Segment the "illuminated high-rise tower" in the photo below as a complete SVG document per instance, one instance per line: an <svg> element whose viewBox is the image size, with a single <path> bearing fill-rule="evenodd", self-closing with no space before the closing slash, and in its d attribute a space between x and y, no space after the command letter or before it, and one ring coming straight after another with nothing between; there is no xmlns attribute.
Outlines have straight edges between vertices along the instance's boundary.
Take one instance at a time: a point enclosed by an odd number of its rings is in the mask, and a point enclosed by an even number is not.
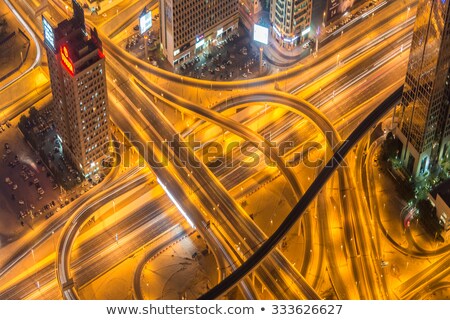
<svg viewBox="0 0 450 320"><path fill-rule="evenodd" d="M43 18L44 38L48 59L53 99L53 115L56 127L64 149L64 153L69 156L83 174L87 177L97 173L102 164L102 160L107 156L108 144L110 140L108 106L104 57L102 49L102 44L95 29L90 30L90 38L86 31L83 9L76 0L73 0L73 17L56 25L45 14Z"/></svg>
<svg viewBox="0 0 450 320"><path fill-rule="evenodd" d="M301 43L306 38L307 38L310 32L310 28L312 9L312 0L271 0L270 13L270 19L272 24L271 33L274 38L284 47L289 48L294 47Z"/></svg>
<svg viewBox="0 0 450 320"><path fill-rule="evenodd" d="M414 176L426 174L432 166L436 166L439 162L448 158L449 150L450 125L449 112L449 79L450 57L450 13L449 0L419 0L404 90L402 99L403 113L397 134L403 144L401 157L407 170Z"/></svg>
<svg viewBox="0 0 450 320"><path fill-rule="evenodd" d="M174 66L190 61L210 46L214 45L223 40L227 37L238 32L239 13L238 0L215 0L203 1L181 0L160 0L161 44L163 52L166 57L168 62Z"/></svg>

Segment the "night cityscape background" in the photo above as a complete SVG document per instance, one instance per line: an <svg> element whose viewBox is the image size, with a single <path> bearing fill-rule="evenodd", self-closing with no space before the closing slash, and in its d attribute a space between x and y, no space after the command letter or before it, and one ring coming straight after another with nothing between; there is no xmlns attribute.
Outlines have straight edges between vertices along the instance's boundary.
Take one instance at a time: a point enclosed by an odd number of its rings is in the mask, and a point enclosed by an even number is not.
<svg viewBox="0 0 450 320"><path fill-rule="evenodd" d="M250 300L446 300L450 299L450 4L445 0L95 0L0 0L0 300L182 300L205 299Z"/></svg>

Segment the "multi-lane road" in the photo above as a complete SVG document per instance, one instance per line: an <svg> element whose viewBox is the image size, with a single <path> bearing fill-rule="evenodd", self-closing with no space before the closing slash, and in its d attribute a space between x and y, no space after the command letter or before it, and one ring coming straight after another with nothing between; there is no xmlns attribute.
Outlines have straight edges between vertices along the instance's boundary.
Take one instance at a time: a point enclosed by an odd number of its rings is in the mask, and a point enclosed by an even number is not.
<svg viewBox="0 0 450 320"><path fill-rule="evenodd" d="M396 1L387 11L359 24L357 30L348 30L342 37L321 48L318 57L305 59L300 66L259 79L229 83L212 82L180 77L143 63L122 51L106 38L104 43L108 55L108 73L110 88L117 81L123 85L113 93L122 95L121 104L117 105L112 101L112 118L122 129L131 132L137 142L155 141L164 146L164 141L173 141L167 147L171 164L166 168L154 169L159 181L172 197L176 207L195 225L214 251L218 264L228 263L234 269L246 260L267 238L229 194L227 190L243 181L235 178L240 175L247 178L253 171L237 168L230 172L224 172L225 179L218 179L185 144L177 133L150 98L157 95L159 100L169 99L173 106L188 110L197 117L220 126L246 139L261 139L259 133L249 130L219 113L226 109L243 107L260 103L271 103L295 113L286 113L272 129L287 140L296 136L293 146L298 146L306 135L299 134L294 128L296 123L305 122L304 116L320 130L338 128L336 135L348 136L362 120L364 116L398 87L399 76L404 71L411 35L413 16L406 16L406 6L411 4ZM356 298L386 298L384 285L380 279L377 267L375 242L371 240L372 226L361 225L357 222L366 217L361 213L362 205L351 191L355 189L352 174L343 172L339 175L340 197L345 215L344 238L355 283ZM275 250L271 259L266 259L257 270L258 276L276 298L319 298L304 278L279 251ZM223 102L210 111L189 102L178 95L186 96L191 89L202 90L200 96L210 94L207 90L230 90ZM302 187L290 171L283 171L295 193L300 196ZM268 93L266 89L273 87L274 81L287 91L299 94L298 98L278 92ZM170 89L156 86L149 81L156 76L175 84ZM247 281L241 287L248 297L256 298ZM130 78L129 73L147 90L142 91ZM197 167L181 166L181 162L198 163ZM323 259L319 259L314 269L323 269ZM294 286L283 284L284 279L294 279ZM59 270L69 273L67 265L57 265ZM156 150L156 158L161 157L162 150ZM168 226L173 222L168 219L162 225ZM148 210L150 217L158 209ZM64 285L68 279L60 279L60 285ZM129 233L136 232L136 227L131 227ZM335 274L336 283L343 281ZM282 159L273 159L280 166ZM72 245L62 246L64 252ZM331 243L324 234L324 242ZM287 128L286 123L293 124L292 128ZM210 228L206 227L207 221L211 221ZM253 89L262 88L266 91L258 91ZM192 194L185 190L196 190ZM310 260L307 253L304 260ZM73 265L75 276L77 266ZM360 34L368 34L364 39ZM316 111L315 107L320 107L320 112ZM342 292L339 297L347 297ZM153 73L149 78L147 71ZM146 158L151 165L152 159Z"/></svg>

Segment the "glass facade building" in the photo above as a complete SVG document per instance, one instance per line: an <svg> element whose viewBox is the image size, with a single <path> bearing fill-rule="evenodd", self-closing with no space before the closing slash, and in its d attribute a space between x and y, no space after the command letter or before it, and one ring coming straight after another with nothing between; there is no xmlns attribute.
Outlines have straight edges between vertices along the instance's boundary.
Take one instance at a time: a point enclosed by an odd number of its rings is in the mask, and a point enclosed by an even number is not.
<svg viewBox="0 0 450 320"><path fill-rule="evenodd" d="M404 89L402 99L402 115L397 133L403 144L401 157L408 172L414 176L426 174L430 169L448 157L449 117L449 90L450 46L450 13L449 0L419 0L417 13Z"/></svg>

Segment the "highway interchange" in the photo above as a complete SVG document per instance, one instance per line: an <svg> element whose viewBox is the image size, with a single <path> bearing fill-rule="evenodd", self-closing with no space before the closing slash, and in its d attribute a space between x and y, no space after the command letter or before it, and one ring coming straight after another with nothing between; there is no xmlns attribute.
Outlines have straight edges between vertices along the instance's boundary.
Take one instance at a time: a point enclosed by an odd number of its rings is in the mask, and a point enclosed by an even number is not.
<svg viewBox="0 0 450 320"><path fill-rule="evenodd" d="M327 268L337 299L386 299L395 297L411 297L415 291L414 285L407 282L395 293L388 289L379 262L379 240L375 222L361 223L367 219L367 204L359 192L352 166L339 168L335 176L329 170L327 179L318 177L327 173L321 166L310 170L317 178L312 182L297 178L298 170L280 165L307 141L317 141L328 145L322 153L322 164L331 159L336 146L346 146L340 142L357 131L355 144L371 126L372 122L362 130L360 126L366 116L390 96L390 104L369 121L376 121L397 102L406 66L414 16L406 14L407 7L415 4L395 1L385 10L352 28L320 48L317 57L307 57L299 65L259 79L231 82L211 82L178 76L144 63L120 49L102 33L107 60L111 115L112 121L124 132L129 133L138 150L151 140L156 147L142 155L154 173L130 168L123 174L114 169L95 197L71 209L64 219L33 236L1 268L2 274L10 272L29 252L51 237L56 230L63 230L55 246L57 253L40 266L34 275L0 291L0 297L20 299L33 297L37 289L48 286L48 298L79 299L77 291L175 226L182 229L175 237L191 232L193 224L214 255L218 267L217 282L222 281L246 261L257 258L251 255L269 243L267 236L235 199L249 191L236 188L254 175L286 180L292 191L289 200L292 206L300 199L304 208L316 198L317 207L326 207L335 194L342 226L339 232L329 233L327 225L335 224L336 217L325 213L334 211L315 209L317 218L305 213L301 221L305 245L302 264L294 266L276 245L283 236L277 238L263 255L267 257L250 269L275 299L321 299L316 287ZM215 135L206 137L207 141L231 139L248 141L253 151L277 164L279 173L262 163L253 168L237 166L210 168L201 161L202 148L194 151L185 142L189 135L200 134L217 127L221 128ZM115 250L114 229L74 243L79 231L98 209L109 204L114 198L131 191L137 196L149 190L159 189L161 194L114 225L120 235L121 250ZM179 133L161 111L162 104L194 117L196 121ZM272 141L290 141L290 149L275 155L266 153L255 141L267 145L271 143L261 137L270 132ZM260 296L249 279L242 276L239 288L245 298L256 299ZM322 187L330 177L340 192L327 196L327 189ZM313 250L313 237L319 239L329 250ZM221 96L211 107L205 105L207 95ZM442 267L448 259L445 255L433 270L423 270L424 275ZM242 161L242 155L224 154L231 161ZM32 30L40 30L40 19L26 22L33 24ZM168 166L158 166L158 161L168 155ZM246 116L232 115L243 108L248 110ZM55 0L56 7L64 16L63 4ZM319 219L321 227L314 227L314 219ZM274 81L284 91L274 90Z"/></svg>

